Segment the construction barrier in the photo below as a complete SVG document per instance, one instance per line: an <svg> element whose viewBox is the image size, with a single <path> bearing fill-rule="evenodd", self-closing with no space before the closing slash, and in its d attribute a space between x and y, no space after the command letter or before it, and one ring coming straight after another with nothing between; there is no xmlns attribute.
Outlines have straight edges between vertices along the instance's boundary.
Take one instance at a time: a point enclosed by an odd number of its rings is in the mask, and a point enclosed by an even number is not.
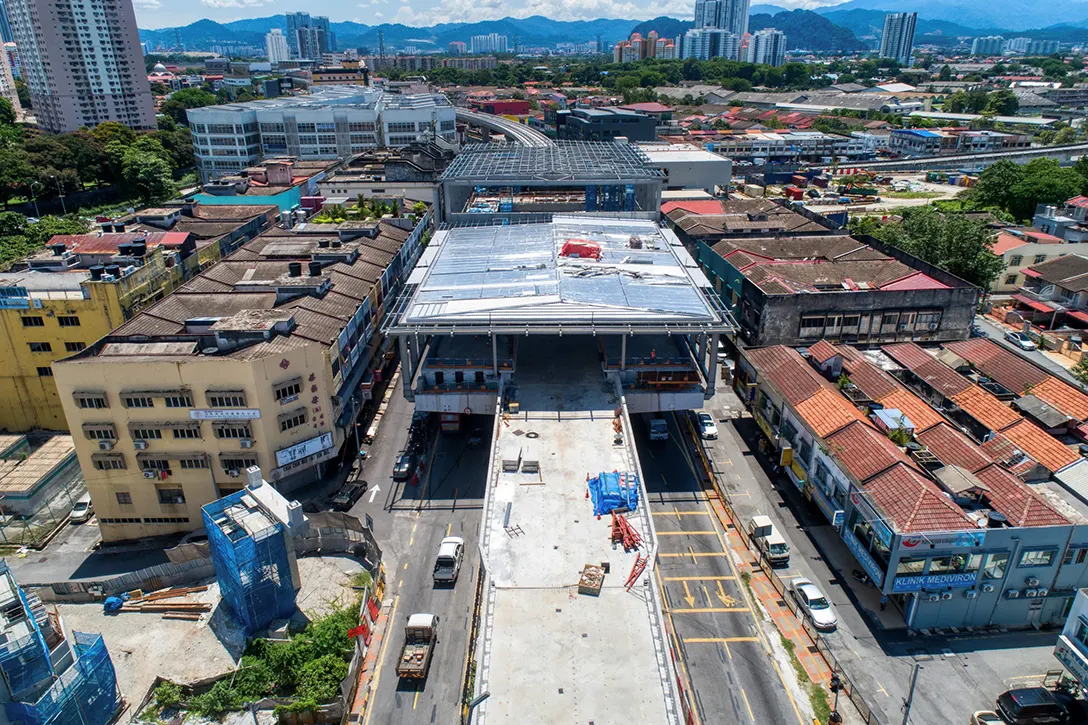
<svg viewBox="0 0 1088 725"><path fill-rule="evenodd" d="M469 716L468 703L474 698L475 680L474 674L475 670L476 645L479 633L484 586L486 574L482 560L477 569L473 611L469 629L468 644L462 677L461 720L462 725L467 725Z"/></svg>

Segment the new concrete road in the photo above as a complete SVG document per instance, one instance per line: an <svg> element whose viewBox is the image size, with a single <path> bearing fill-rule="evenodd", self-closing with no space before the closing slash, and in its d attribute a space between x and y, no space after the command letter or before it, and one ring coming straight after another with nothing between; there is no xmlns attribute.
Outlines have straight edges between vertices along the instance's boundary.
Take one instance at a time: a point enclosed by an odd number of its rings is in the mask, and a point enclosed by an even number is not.
<svg viewBox="0 0 1088 725"><path fill-rule="evenodd" d="M670 429L669 441L650 441L644 416L633 416L635 440L647 486L650 507L659 538L659 559L657 568L674 643L682 657L682 675L686 676L702 723L774 723L778 725L806 725L772 656L759 615L729 556L723 532L691 461L679 442L690 433L686 424L677 421L682 414L666 415Z"/></svg>
<svg viewBox="0 0 1088 725"><path fill-rule="evenodd" d="M387 601L392 601L389 622L372 682L374 691L363 721L364 725L379 724L449 723L459 721L462 680L466 662L469 629L479 567L478 539L484 488L490 452L488 444L493 419L482 415L468 418L462 433L439 433L436 427L429 430L424 446L429 463L417 485L391 480L394 462L407 443L413 405L403 399L399 386L391 399L362 475L371 488L350 512L361 518L368 514L373 518L375 535L382 549L388 584ZM398 681L395 669L404 640L404 626L409 615L420 612L435 614L440 618L438 643L427 679ZM446 535L465 538L466 554L456 585L436 588L432 579L433 562L441 541ZM468 440L476 429L484 430L482 446L469 447Z"/></svg>
<svg viewBox="0 0 1088 725"><path fill-rule="evenodd" d="M1006 329L999 326L979 314L975 319L975 326L985 336L1021 356L1035 363L1055 375L1077 387L1082 387L1066 368L1054 361L1044 354L1038 351L1025 351L1004 339Z"/></svg>

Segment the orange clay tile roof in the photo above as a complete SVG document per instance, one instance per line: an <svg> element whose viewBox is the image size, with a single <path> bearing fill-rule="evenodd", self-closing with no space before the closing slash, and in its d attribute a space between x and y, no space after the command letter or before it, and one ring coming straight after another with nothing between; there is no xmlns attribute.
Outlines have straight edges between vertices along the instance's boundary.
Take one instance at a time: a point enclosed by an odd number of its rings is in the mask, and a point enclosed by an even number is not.
<svg viewBox="0 0 1088 725"><path fill-rule="evenodd" d="M811 358L819 364L823 364L838 354L834 346L822 339L808 348L808 352Z"/></svg>
<svg viewBox="0 0 1088 725"><path fill-rule="evenodd" d="M946 397L951 398L972 386L970 382L950 367L939 361L915 343L898 343L900 344L884 345L881 349L894 360L926 383L932 388Z"/></svg>
<svg viewBox="0 0 1088 725"><path fill-rule="evenodd" d="M896 529L903 534L924 531L945 531L975 529L975 524L965 516L962 510L938 489L936 485L903 463L899 463L862 485L869 497L894 524Z"/></svg>
<svg viewBox="0 0 1088 725"><path fill-rule="evenodd" d="M852 422L865 420L862 415L844 396L837 392L826 388L822 388L813 395L795 406L796 411L819 437L824 437Z"/></svg>
<svg viewBox="0 0 1088 725"><path fill-rule="evenodd" d="M980 372L1016 394L1023 395L1029 387L1038 385L1051 376L1025 359L990 340L985 338L973 338L968 340L944 344L943 347L965 360Z"/></svg>
<svg viewBox="0 0 1088 725"><path fill-rule="evenodd" d="M840 345L837 349L844 359L844 367L850 380L858 389L872 400L877 400L902 387L891 375L868 361L862 353L847 345Z"/></svg>
<svg viewBox="0 0 1088 725"><path fill-rule="evenodd" d="M997 465L994 464L975 472L976 477L989 488L986 497L993 509L1006 516L1012 526L1058 526L1070 523L1068 519L1059 513L1044 499L1036 493L1027 485Z"/></svg>
<svg viewBox="0 0 1088 725"><path fill-rule="evenodd" d="M1088 396L1070 385L1050 375L1046 380L1031 388L1030 392L1034 395L1070 417L1080 421L1088 420Z"/></svg>
<svg viewBox="0 0 1088 725"><path fill-rule="evenodd" d="M972 385L964 391L954 395L950 399L963 410L991 430L996 432L1020 422L1023 418L988 392L977 386Z"/></svg>
<svg viewBox="0 0 1088 725"><path fill-rule="evenodd" d="M1080 456L1066 446L1034 424L1025 419L1015 425L1001 431L1002 435L1040 464L1053 473L1079 460Z"/></svg>
<svg viewBox="0 0 1088 725"><path fill-rule="evenodd" d="M744 351L744 355L756 369L759 379L770 381L791 404L796 404L807 399L820 390L830 386L822 377L791 348L780 345Z"/></svg>
<svg viewBox="0 0 1088 725"><path fill-rule="evenodd" d="M998 432L980 446L982 451L1016 476L1021 477L1033 471L1038 464L1034 459L1019 448L1003 435Z"/></svg>
<svg viewBox="0 0 1088 725"><path fill-rule="evenodd" d="M908 390L900 388L880 398L878 402L886 408L900 409L914 425L916 434L943 422L943 418L925 402Z"/></svg>
<svg viewBox="0 0 1088 725"><path fill-rule="evenodd" d="M945 465L955 465L972 472L989 465L993 462L993 458L985 453L982 449L960 432L947 423L942 423L916 435L916 438Z"/></svg>
<svg viewBox="0 0 1088 725"><path fill-rule="evenodd" d="M898 462L904 462L908 460L903 452L889 439L861 421L850 424L826 438L826 443L832 454L857 481L863 482Z"/></svg>

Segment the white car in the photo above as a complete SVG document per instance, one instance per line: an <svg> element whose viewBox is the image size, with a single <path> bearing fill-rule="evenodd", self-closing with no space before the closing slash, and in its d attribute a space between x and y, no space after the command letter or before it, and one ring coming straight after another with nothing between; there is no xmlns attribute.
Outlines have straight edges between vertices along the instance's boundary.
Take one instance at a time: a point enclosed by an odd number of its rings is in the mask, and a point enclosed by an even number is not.
<svg viewBox="0 0 1088 725"><path fill-rule="evenodd" d="M1036 345L1029 336L1020 332L1010 331L1005 333L1004 338L1021 349L1027 351L1033 351L1037 349Z"/></svg>
<svg viewBox="0 0 1088 725"><path fill-rule="evenodd" d="M69 520L73 523L83 523L89 520L93 516L94 510L89 496L85 495L76 502L71 510Z"/></svg>
<svg viewBox="0 0 1088 725"><path fill-rule="evenodd" d="M718 437L718 431L715 423L712 417L709 413L701 412L697 414L701 438L705 440L716 440Z"/></svg>
<svg viewBox="0 0 1088 725"><path fill-rule="evenodd" d="M815 584L804 578L793 579L790 585L791 593L805 615L813 624L817 630L824 631L834 630L837 626L837 618L833 611L829 602Z"/></svg>
<svg viewBox="0 0 1088 725"><path fill-rule="evenodd" d="M992 711L976 711L971 718L971 725L1003 725L1004 722L999 715Z"/></svg>

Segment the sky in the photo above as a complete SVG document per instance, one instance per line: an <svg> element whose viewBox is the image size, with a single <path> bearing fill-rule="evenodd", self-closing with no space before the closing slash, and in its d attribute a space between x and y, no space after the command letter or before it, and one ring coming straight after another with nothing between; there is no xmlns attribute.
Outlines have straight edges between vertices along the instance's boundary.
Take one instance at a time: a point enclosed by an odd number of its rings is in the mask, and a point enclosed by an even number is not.
<svg viewBox="0 0 1088 725"><path fill-rule="evenodd" d="M186 25L202 18L225 22L246 18L264 17L304 9L316 15L327 15L333 22L352 21L370 25L397 23L413 26L430 26L438 23L463 22L541 15L558 20L587 20L599 18L644 19L665 15L680 18L693 17L694 0L401 0L323 0L320 9L291 0L133 0L139 27L153 29ZM789 9L834 4L836 0L760 0Z"/></svg>

